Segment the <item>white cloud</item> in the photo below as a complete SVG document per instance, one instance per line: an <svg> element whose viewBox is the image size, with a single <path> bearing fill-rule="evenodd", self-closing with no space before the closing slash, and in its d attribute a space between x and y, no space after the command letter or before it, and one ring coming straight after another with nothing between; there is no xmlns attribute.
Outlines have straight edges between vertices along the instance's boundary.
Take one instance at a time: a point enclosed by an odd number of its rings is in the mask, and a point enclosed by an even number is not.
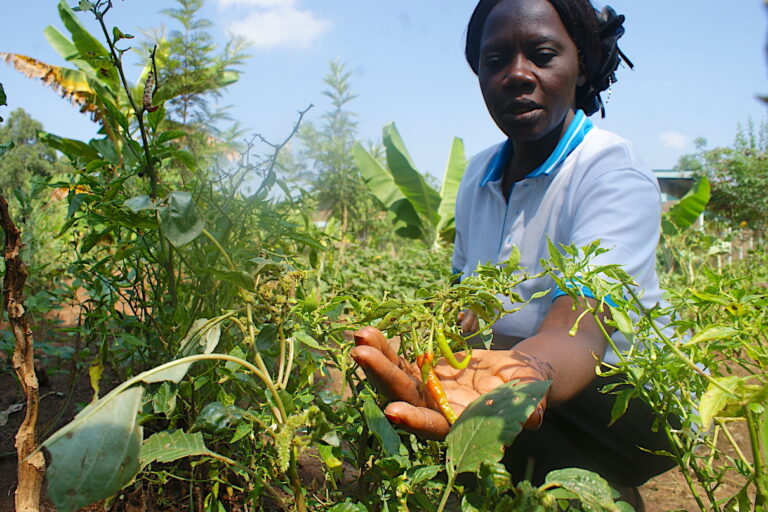
<svg viewBox="0 0 768 512"><path fill-rule="evenodd" d="M689 138L684 134L680 132L674 131L667 131L659 133L659 137L663 145L668 148L680 150L684 149L688 146L689 142Z"/></svg>
<svg viewBox="0 0 768 512"><path fill-rule="evenodd" d="M236 10L236 20L229 24L228 29L235 35L243 37L251 43L254 47L263 49L281 46L307 47L318 37L327 31L330 26L330 22L318 17L311 11L295 7L295 0L218 0L219 8L225 10Z"/></svg>

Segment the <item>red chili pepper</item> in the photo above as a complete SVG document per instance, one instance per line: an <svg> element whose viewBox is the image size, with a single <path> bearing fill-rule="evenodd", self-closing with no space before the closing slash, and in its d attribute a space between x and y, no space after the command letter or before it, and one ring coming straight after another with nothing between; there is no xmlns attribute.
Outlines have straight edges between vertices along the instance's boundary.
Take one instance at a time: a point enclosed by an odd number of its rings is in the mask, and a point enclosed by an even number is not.
<svg viewBox="0 0 768 512"><path fill-rule="evenodd" d="M422 378L428 392L438 406L441 412L450 424L454 424L458 417L449 402L442 384L433 369L433 354L428 352L417 356L417 364L421 371Z"/></svg>

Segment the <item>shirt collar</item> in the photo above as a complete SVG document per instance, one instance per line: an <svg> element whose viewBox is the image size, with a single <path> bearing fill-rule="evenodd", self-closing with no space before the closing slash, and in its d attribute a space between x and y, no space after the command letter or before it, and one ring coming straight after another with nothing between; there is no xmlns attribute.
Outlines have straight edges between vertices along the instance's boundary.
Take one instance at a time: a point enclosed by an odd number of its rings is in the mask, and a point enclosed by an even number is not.
<svg viewBox="0 0 768 512"><path fill-rule="evenodd" d="M577 110L571 122L552 153L541 165L525 177L530 178L548 175L565 160L568 155L579 145L594 125L582 110ZM479 185L484 186L491 182L497 181L502 178L505 166L512 154L513 147L512 142L508 138L491 160Z"/></svg>

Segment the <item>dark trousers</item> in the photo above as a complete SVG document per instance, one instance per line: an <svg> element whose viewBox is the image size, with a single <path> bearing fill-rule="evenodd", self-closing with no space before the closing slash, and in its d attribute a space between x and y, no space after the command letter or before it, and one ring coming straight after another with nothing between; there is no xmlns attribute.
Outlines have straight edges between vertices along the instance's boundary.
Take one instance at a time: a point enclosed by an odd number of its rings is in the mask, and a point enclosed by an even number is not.
<svg viewBox="0 0 768 512"><path fill-rule="evenodd" d="M611 377L598 377L580 394L566 403L547 409L540 430L524 430L506 450L503 462L516 482L528 478L534 485L541 485L547 473L556 469L575 467L595 472L612 484L633 487L640 486L652 477L671 469L675 464L672 458L654 455L640 449L655 450L669 450L669 443L663 431L652 432L652 426L655 416L649 407L639 399L632 399L625 414L609 427L611 410L616 397L612 394L599 393L599 389L609 384L622 381L619 376Z"/></svg>

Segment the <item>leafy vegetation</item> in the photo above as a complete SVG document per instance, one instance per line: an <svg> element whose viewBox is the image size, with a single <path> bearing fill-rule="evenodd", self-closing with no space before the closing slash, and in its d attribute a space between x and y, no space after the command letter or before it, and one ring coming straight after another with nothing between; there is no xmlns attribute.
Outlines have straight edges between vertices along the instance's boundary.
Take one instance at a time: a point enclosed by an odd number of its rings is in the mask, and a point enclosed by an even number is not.
<svg viewBox="0 0 768 512"><path fill-rule="evenodd" d="M458 312L470 308L481 318L481 340L489 342L488 327L503 313L498 294L509 294L512 284L529 278L512 258L506 265L480 267L476 275L452 287L449 262L453 199L466 162L461 141L455 138L439 191L415 168L394 125L384 127L383 152L356 144L355 120L346 105L354 98L343 64L332 63L325 93L333 105L318 126L301 123L303 112L283 141L252 140L237 156L208 102L236 80L243 56L237 41L217 54L197 14L201 0L179 0L179 8L167 12L183 29L149 41L144 69L134 84L127 81L121 57L134 37L106 24L112 2L82 0L74 10L62 1L57 7L69 36L49 27L45 35L73 68L54 67L25 56L2 55L31 77L45 71L51 84L100 122L102 132L90 142L48 134L19 110L0 130L0 167L39 178L15 194L36 282L57 283L29 296L24 306L33 315L70 303L79 307L78 322L56 332L56 346L74 360L73 371L89 378L95 399L41 445L51 454L47 495L62 512L132 492L154 496L156 509L191 503L195 510L218 511L234 507L269 510L610 511L630 509L599 475L575 468L551 472L541 486L513 481L499 459L545 391L548 383L504 385L474 402L457 420L445 442L426 441L393 428L382 411L383 401L350 360L351 331L372 323L400 342L400 353L411 358L443 347L464 348L467 342L454 323ZM700 168L708 177L665 216L659 257L670 304L643 309L631 278L617 266L592 267L589 260L602 251L598 242L585 248L552 246L547 272L594 315L610 308L609 324L637 342L606 375L621 374L629 385L604 390L615 394L614 420L634 398L650 404L662 430L701 510L762 511L768 502L768 441L766 324L768 261L760 248L732 266L713 264L713 235L691 228L710 198L735 184L748 185L733 176L759 176L760 153L748 138ZM77 17L94 15L103 30L98 39L86 31ZM337 224L318 227L313 205L324 206ZM594 292L598 304L591 308L575 287L565 281L583 284ZM51 191L67 191L59 206L42 207ZM722 495L725 480L740 482L738 492ZM746 424L746 439L739 442L733 428ZM661 330L656 321L666 315L673 321ZM472 474L477 485L467 485L459 475ZM60 264L42 264L54 253Z"/></svg>
<svg viewBox="0 0 768 512"><path fill-rule="evenodd" d="M768 184L768 173L766 165L768 158L768 125L762 123L756 127L751 121L745 128L739 128L736 138L732 146L707 149L705 140L701 139L697 141L697 153L680 158L676 168L692 170L699 175L707 177L712 184L712 199L710 203L711 212L725 219L733 226L745 226L761 234L765 233L768 216L768 201L762 192Z"/></svg>

